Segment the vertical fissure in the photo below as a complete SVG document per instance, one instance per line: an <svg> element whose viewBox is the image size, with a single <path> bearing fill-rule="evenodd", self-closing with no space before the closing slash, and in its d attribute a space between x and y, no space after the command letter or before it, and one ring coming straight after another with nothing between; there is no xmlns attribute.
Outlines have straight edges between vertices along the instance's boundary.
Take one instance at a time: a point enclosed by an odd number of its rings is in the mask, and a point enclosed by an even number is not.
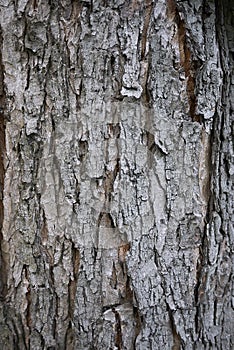
<svg viewBox="0 0 234 350"><path fill-rule="evenodd" d="M123 341L122 340L122 334L121 319L120 315L116 310L114 307L112 310L115 316L115 322L116 320L115 327L115 346L116 346L118 350L122 350Z"/></svg>
<svg viewBox="0 0 234 350"><path fill-rule="evenodd" d="M72 249L71 247L72 253L72 258L73 272L73 276L71 280L70 278L69 289L69 316L71 319L72 320L73 319L75 303L76 291L77 287L79 270L80 262L80 253L73 243L72 244Z"/></svg>
<svg viewBox="0 0 234 350"><path fill-rule="evenodd" d="M168 17L173 19L177 26L178 43L179 47L180 61L180 65L183 69L185 74L186 80L186 90L188 99L189 109L189 114L192 120L201 123L201 117L196 114L196 103L197 105L196 96L196 73L199 66L199 61L194 60L190 49L187 42L186 35L186 30L185 21L181 17L175 1L173 0L167 0Z"/></svg>
<svg viewBox="0 0 234 350"><path fill-rule="evenodd" d="M142 32L141 49L141 60L144 60L145 58L147 41L149 25L150 23L151 14L153 9L153 3L151 0L147 0L145 3L145 13L144 24Z"/></svg>
<svg viewBox="0 0 234 350"><path fill-rule="evenodd" d="M2 234L4 215L4 206L3 202L4 198L4 185L5 169L4 165L5 151L5 120L4 116L5 110L5 100L4 77L4 68L2 58L2 44L3 40L1 28L0 29L0 298L5 298L7 291L7 266L6 259L4 251L3 242L3 232Z"/></svg>
<svg viewBox="0 0 234 350"><path fill-rule="evenodd" d="M27 291L25 295L27 303L27 307L25 313L26 322L25 337L26 348L29 349L30 349L30 339L32 322L31 315L31 306L32 300L30 283L29 272L28 267L25 265L23 269L25 277L28 282Z"/></svg>
<svg viewBox="0 0 234 350"><path fill-rule="evenodd" d="M195 65L193 61L192 62L191 52L188 46L186 39L186 30L184 21L181 18L177 10L176 18L176 22L178 27L178 37L179 45L180 59L180 63L184 70L187 81L186 89L188 98L189 106L189 113L193 121L201 122L199 116L196 116L196 106L195 83L195 78L196 70L194 66Z"/></svg>
<svg viewBox="0 0 234 350"><path fill-rule="evenodd" d="M181 349L182 341L180 336L176 329L175 321L173 315L173 313L168 304L167 305L168 313L171 327L172 331L173 339L173 343L172 350L179 350Z"/></svg>

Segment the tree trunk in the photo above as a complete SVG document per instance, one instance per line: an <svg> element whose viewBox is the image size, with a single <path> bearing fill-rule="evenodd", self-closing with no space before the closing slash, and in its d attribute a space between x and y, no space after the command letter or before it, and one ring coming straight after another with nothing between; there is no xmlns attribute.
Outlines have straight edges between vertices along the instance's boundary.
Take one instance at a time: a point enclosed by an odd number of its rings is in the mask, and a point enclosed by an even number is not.
<svg viewBox="0 0 234 350"><path fill-rule="evenodd" d="M1 202L0 207L1 248L0 261L0 348L4 350L77 349L163 349L233 349L233 285L232 272L233 230L231 218L233 214L233 110L234 6L232 0L197 0L191 1L167 0L105 0L1 0L0 75L0 146L1 150L0 169Z"/></svg>

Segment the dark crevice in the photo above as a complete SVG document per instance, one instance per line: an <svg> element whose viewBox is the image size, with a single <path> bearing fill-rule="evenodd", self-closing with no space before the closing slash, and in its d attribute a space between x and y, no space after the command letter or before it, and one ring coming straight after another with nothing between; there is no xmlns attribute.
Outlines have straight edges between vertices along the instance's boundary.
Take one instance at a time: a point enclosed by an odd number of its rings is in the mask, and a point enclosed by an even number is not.
<svg viewBox="0 0 234 350"><path fill-rule="evenodd" d="M191 56L191 52L187 44L186 37L186 33L185 24L183 20L181 20L179 13L177 13L176 20L176 21L178 28L179 52L180 50L180 63L181 65L184 69L185 75L187 79L187 87L186 87L189 105L189 114L193 121L201 122L200 117L195 115L196 104L195 85L195 75L196 71Z"/></svg>
<svg viewBox="0 0 234 350"><path fill-rule="evenodd" d="M182 341L180 336L176 329L175 321L174 320L173 313L168 304L167 305L167 309L169 317L171 327L172 331L173 339L173 343L172 350L180 350L182 347Z"/></svg>
<svg viewBox="0 0 234 350"><path fill-rule="evenodd" d="M70 320L68 327L66 332L65 339L66 348L74 348L74 342L75 340L73 326L73 320L75 308L75 302L77 287L79 270L80 262L80 253L78 249L74 246L74 243L72 243L71 251L72 255L73 274L73 278L69 280L68 291L68 313Z"/></svg>
<svg viewBox="0 0 234 350"><path fill-rule="evenodd" d="M85 141L80 140L78 144L79 146L79 160L82 162L87 154L88 152L88 142L84 140Z"/></svg>
<svg viewBox="0 0 234 350"><path fill-rule="evenodd" d="M214 130L215 126L214 124L211 130L209 141L209 146L207 158L207 166L209 170L209 177L207 183L207 209L205 219L205 224L207 224L211 221L212 217L212 214L214 210L214 198L211 186L212 180L212 175L214 172L214 164L212 164L212 155L214 151L214 143L215 145L214 136ZM215 113L215 117L216 119L216 114L218 113Z"/></svg>
<svg viewBox="0 0 234 350"><path fill-rule="evenodd" d="M106 212L101 212L99 215L97 225L98 227L115 228L115 225L112 217L110 213Z"/></svg>
<svg viewBox="0 0 234 350"><path fill-rule="evenodd" d="M142 326L143 320L143 316L140 315L140 312L138 307L137 306L133 306L133 314L135 322L135 332L133 346L134 344L134 349L136 348L136 344L137 338L140 333Z"/></svg>
<svg viewBox="0 0 234 350"><path fill-rule="evenodd" d="M25 277L29 283L26 294L27 306L25 313L26 322L27 330L27 335L25 336L25 340L28 350L30 347L30 338L32 322L31 315L31 306L32 300L30 284L29 277L29 270L27 266L25 264L23 268L25 275Z"/></svg>
<svg viewBox="0 0 234 350"><path fill-rule="evenodd" d="M72 244L72 250L71 248L72 253L72 257L73 273L73 279L70 280L69 287L69 316L72 320L73 319L75 304L76 291L77 287L78 278L80 262L80 253L78 249L76 248L75 247L73 243Z"/></svg>
<svg viewBox="0 0 234 350"><path fill-rule="evenodd" d="M200 62L193 59L192 54L187 41L186 34L186 26L184 21L181 17L175 1L173 0L167 0L167 12L168 18L174 20L177 26L178 40L179 49L180 55L180 65L183 69L185 73L185 77L187 78L186 89L188 98L189 108L189 114L192 120L201 123L202 121L200 115L196 115L196 72L200 65Z"/></svg>
<svg viewBox="0 0 234 350"><path fill-rule="evenodd" d="M145 11L144 24L143 29L141 35L141 60L143 60L145 59L146 47L148 36L148 32L150 21L151 15L153 8L153 2L150 0L146 0L145 3Z"/></svg>
<svg viewBox="0 0 234 350"><path fill-rule="evenodd" d="M136 342L137 338L141 330L142 326L142 320L135 295L132 287L131 280L128 274L126 260L127 253L129 252L130 248L130 243L128 243L120 246L119 245L118 252L118 263L120 264L122 271L124 277L125 275L125 289L122 295L121 302L121 304L130 303L132 306L133 310L134 324L134 328L135 332L133 340L133 347L135 350ZM119 333L118 332L119 339L121 334ZM122 350L122 347L117 348ZM117 288L118 286L118 279L117 281ZM121 340L122 342L122 337Z"/></svg>
<svg viewBox="0 0 234 350"><path fill-rule="evenodd" d="M118 350L122 350L123 341L122 340L122 336L121 319L120 314L117 312L115 308L112 308L112 310L115 315L115 346L116 346Z"/></svg>
<svg viewBox="0 0 234 350"><path fill-rule="evenodd" d="M110 284L113 289L117 290L117 273L116 269L115 264L113 261L112 268L112 273L110 281Z"/></svg>
<svg viewBox="0 0 234 350"><path fill-rule="evenodd" d="M139 36L139 42L140 60L142 65L141 68L141 85L143 89L142 96L141 95L142 103L149 107L151 102L151 95L149 89L148 90L149 70L151 61L151 57L148 49L146 53L147 43L150 43L149 34L150 36L150 24L152 16L153 7L153 3L151 0L147 0L144 4L144 23L142 31Z"/></svg>
<svg viewBox="0 0 234 350"><path fill-rule="evenodd" d="M4 206L3 202L4 198L4 185L5 169L4 165L5 151L5 119L4 115L5 109L5 97L4 74L4 68L2 60L2 43L3 41L1 29L0 27L0 300L5 298L7 293L7 260L4 252L3 245L3 236L2 232L4 216Z"/></svg>
<svg viewBox="0 0 234 350"><path fill-rule="evenodd" d="M120 123L112 124L114 123L109 123L108 125L107 123L108 133L108 137L111 138L115 138L115 139L120 137L121 129Z"/></svg>
<svg viewBox="0 0 234 350"><path fill-rule="evenodd" d="M65 336L65 349L74 349L74 346L75 340L73 328L71 320L68 325L68 326Z"/></svg>
<svg viewBox="0 0 234 350"><path fill-rule="evenodd" d="M115 308L119 306L121 304L112 304L110 305L106 305L102 307L102 311L103 313L109 310L113 310L113 308Z"/></svg>

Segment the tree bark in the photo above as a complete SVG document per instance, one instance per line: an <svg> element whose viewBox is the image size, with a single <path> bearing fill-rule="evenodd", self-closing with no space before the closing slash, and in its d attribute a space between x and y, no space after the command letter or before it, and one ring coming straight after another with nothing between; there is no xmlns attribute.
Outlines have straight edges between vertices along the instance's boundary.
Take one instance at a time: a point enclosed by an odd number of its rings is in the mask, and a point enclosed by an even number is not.
<svg viewBox="0 0 234 350"><path fill-rule="evenodd" d="M0 147L1 151L0 166L0 241L0 348L4 350L75 349L200 349L233 349L233 344L233 215L233 112L234 98L233 85L234 33L233 29L234 1L122 0L101 1L43 0L0 0Z"/></svg>

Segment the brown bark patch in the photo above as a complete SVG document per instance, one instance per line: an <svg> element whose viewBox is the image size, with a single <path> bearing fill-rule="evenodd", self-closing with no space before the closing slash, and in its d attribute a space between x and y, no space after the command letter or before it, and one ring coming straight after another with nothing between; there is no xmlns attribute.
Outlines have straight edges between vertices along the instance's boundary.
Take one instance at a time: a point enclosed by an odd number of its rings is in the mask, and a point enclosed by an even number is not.
<svg viewBox="0 0 234 350"><path fill-rule="evenodd" d="M180 66L184 69L186 80L186 89L188 98L189 108L189 114L192 120L201 123L200 116L196 115L196 93L195 95L196 82L195 78L196 74L196 65L192 58L192 54L187 42L186 35L186 28L184 20L181 19L178 9L174 0L167 0L167 15L169 20L174 20L177 26L177 33L178 41L180 56Z"/></svg>
<svg viewBox="0 0 234 350"><path fill-rule="evenodd" d="M145 3L145 9L144 24L141 36L141 59L143 60L145 56L146 46L147 41L148 37L148 32L150 21L152 11L153 7L153 4L151 0L147 0Z"/></svg>
<svg viewBox="0 0 234 350"><path fill-rule="evenodd" d="M191 56L191 52L187 44L186 39L186 33L185 24L183 20L181 20L179 15L178 13L176 17L178 28L178 37L180 56L180 64L183 68L185 72L185 75L187 79L187 87L186 87L189 105L189 113L193 121L197 121L200 122L200 117L195 114L196 105L195 86L195 71Z"/></svg>
<svg viewBox="0 0 234 350"><path fill-rule="evenodd" d="M117 312L115 308L112 309L112 310L115 316L115 322L116 320L115 327L115 346L116 346L118 350L121 350L122 348L123 343L122 339L122 335L121 320L120 314Z"/></svg>
<svg viewBox="0 0 234 350"><path fill-rule="evenodd" d="M79 250L72 245L72 255L73 273L73 279L70 280L69 287L69 315L72 319L73 318L74 310L74 308L76 293L78 278L79 269L80 263L80 255Z"/></svg>
<svg viewBox="0 0 234 350"><path fill-rule="evenodd" d="M174 0L167 0L167 15L168 19L173 20L171 21L175 20L176 14L177 16L177 9L176 4Z"/></svg>
<svg viewBox="0 0 234 350"><path fill-rule="evenodd" d="M118 257L120 262L125 263L126 255L130 248L130 244L128 243L120 246L119 245L118 252Z"/></svg>

